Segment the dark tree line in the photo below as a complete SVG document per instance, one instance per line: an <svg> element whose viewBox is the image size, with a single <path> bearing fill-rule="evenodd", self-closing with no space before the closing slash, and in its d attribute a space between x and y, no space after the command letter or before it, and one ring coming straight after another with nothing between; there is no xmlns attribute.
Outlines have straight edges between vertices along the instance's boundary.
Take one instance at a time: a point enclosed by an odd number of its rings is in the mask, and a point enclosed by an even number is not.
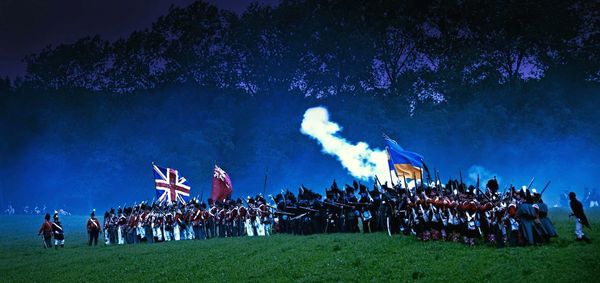
<svg viewBox="0 0 600 283"><path fill-rule="evenodd" d="M597 2L580 0L520 1L344 1L285 0L275 8L253 4L240 17L201 1L184 8L172 8L148 29L135 32L125 39L109 42L97 36L86 37L72 43L46 47L38 53L26 56L27 75L16 82L16 88L128 93L179 84L184 84L256 95L282 91L317 97L336 95L388 95L405 97L410 103L453 101L467 102L471 97L464 92L465 88L472 92L484 88L520 88L524 83L544 79L549 72L568 69L583 82L598 82L600 78L600 60L597 54L600 25Z"/></svg>

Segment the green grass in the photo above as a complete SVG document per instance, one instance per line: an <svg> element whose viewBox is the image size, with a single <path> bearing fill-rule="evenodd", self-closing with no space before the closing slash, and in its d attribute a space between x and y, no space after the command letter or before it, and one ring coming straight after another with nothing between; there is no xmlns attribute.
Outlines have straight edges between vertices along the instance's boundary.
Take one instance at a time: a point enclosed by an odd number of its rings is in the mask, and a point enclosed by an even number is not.
<svg viewBox="0 0 600 283"><path fill-rule="evenodd" d="M505 282L511 280L522 282L594 282L600 272L600 227L595 220L600 215L598 211L590 213L594 231L585 230L594 242L590 245L574 241L573 222L568 219L564 211L552 211L551 216L561 236L546 246L498 249L484 245L469 247L461 244L444 242L418 242L412 237L398 236L390 237L383 233L367 234L338 234L305 236L277 235L269 237L212 239L207 241L186 241L136 245L87 247L85 225L86 217L63 217L66 234L66 248L57 250L43 250L40 238L36 236L42 217L26 216L0 216L0 277L2 282L79 281L137 281L148 282L159 281L232 282L236 281L297 282L387 282L427 281L468 282Z"/></svg>

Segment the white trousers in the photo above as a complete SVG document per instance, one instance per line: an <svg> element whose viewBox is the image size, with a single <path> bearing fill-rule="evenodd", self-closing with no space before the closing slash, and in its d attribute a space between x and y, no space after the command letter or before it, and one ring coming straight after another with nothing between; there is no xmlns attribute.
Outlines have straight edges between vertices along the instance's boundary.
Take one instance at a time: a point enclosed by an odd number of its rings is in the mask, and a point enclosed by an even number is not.
<svg viewBox="0 0 600 283"><path fill-rule="evenodd" d="M175 224L174 227L174 239L172 240L179 241L180 239L180 229L179 225Z"/></svg>
<svg viewBox="0 0 600 283"><path fill-rule="evenodd" d="M141 236L139 237L141 238L145 238L145 231L144 227L141 226L141 224L138 224L136 231L137 231L137 235Z"/></svg>
<svg viewBox="0 0 600 283"><path fill-rule="evenodd" d="M118 229L118 244L121 245L125 244L125 235L124 230L122 226L119 226Z"/></svg>
<svg viewBox="0 0 600 283"><path fill-rule="evenodd" d="M265 236L265 228L264 224L260 223L258 223L257 226L257 232L258 236Z"/></svg>
<svg viewBox="0 0 600 283"><path fill-rule="evenodd" d="M186 228L186 238L189 239L193 239L195 238L195 234L194 233L192 224L190 222Z"/></svg>
<svg viewBox="0 0 600 283"><path fill-rule="evenodd" d="M157 239L159 241L163 240L162 234L162 230L161 227L157 226L154 226L153 229L153 233L154 235Z"/></svg>
<svg viewBox="0 0 600 283"><path fill-rule="evenodd" d="M578 218L577 217L575 228L575 233L578 239L582 238L584 236L583 229L583 225L581 224L581 220Z"/></svg>
<svg viewBox="0 0 600 283"><path fill-rule="evenodd" d="M248 236L252 236L250 237L254 236L254 230L253 232L252 221L251 223L250 219L246 219L245 224L247 235Z"/></svg>

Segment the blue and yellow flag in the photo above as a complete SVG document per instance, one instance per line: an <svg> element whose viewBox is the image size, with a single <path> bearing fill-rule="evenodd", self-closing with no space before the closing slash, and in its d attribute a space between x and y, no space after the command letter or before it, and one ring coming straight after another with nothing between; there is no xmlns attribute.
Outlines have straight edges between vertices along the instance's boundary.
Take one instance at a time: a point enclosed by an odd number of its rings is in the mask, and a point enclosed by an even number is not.
<svg viewBox="0 0 600 283"><path fill-rule="evenodd" d="M386 144L386 149L388 156L388 162L390 170L394 170L398 177L403 177L412 179L417 178L423 178L421 169L428 173L428 170L424 162L424 158L420 154L412 152L405 150L395 141L386 136L384 136Z"/></svg>

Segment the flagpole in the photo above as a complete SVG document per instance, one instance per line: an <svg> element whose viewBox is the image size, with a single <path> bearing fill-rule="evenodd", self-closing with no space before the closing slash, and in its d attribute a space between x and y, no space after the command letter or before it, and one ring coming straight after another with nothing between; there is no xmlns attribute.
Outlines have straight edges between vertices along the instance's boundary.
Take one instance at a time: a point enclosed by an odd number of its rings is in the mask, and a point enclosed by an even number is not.
<svg viewBox="0 0 600 283"><path fill-rule="evenodd" d="M395 171L395 168L389 168L390 160L391 162L391 164L394 165L394 163L391 157L391 155L389 151L389 149L386 145L386 150L388 158L388 172L390 176L390 183L392 187L394 186L393 182L393 178L391 173L392 169L393 169L397 176L397 174ZM384 137L388 137L385 135L384 133Z"/></svg>
<svg viewBox="0 0 600 283"><path fill-rule="evenodd" d="M263 197L266 193L267 183L268 173L269 169L267 168L265 175L264 181L263 192Z"/></svg>
<svg viewBox="0 0 600 283"><path fill-rule="evenodd" d="M154 170L155 164L152 160L151 164L152 166L152 171L153 175L152 178L153 182L153 186L155 191L154 195L156 195L156 180L154 174Z"/></svg>

